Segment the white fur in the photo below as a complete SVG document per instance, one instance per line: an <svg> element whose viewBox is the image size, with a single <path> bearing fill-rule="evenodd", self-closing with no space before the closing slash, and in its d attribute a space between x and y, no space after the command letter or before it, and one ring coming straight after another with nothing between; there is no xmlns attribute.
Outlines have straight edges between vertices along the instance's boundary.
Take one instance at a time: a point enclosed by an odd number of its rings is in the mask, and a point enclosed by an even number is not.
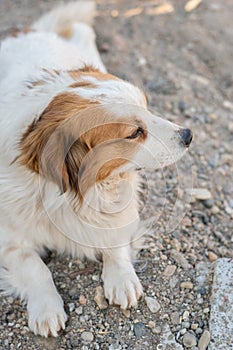
<svg viewBox="0 0 233 350"><path fill-rule="evenodd" d="M103 275L105 294L110 302L118 304L125 308L137 305L137 301L144 292L131 262L132 246L139 232L138 197L141 182L136 171L130 171L128 182L122 181L116 173L102 183L96 184L88 193L81 208L76 212L71 208L69 194L60 195L57 185L30 171L16 162L12 163L20 152L18 145L22 134L31 123L36 120L54 97L61 92L72 90L68 87L73 81L66 70L81 68L86 64L90 64L106 72L95 45L95 34L89 24L93 15L94 7L93 3L83 2L74 2L51 12L43 17L32 26L37 32L23 34L16 38L9 38L2 42L0 54L0 146L1 150L0 158L0 287L8 294L12 294L26 300L29 316L29 325L32 331L46 337L50 334L56 337L58 331L65 327L66 315L63 308L63 303L52 280L51 273L39 257L46 247L59 253L66 253L76 257L87 257L94 260L100 254L104 260ZM141 146L133 161L128 163L128 170L132 170L139 165L154 168L158 166L154 160L164 165L172 162L171 151L176 160L185 152L175 134L178 127L152 115L145 111L145 99L140 90L127 82L115 80L100 81L90 78L96 87L91 89L73 88L80 96L101 102L107 109L118 116L135 112L147 124L149 135L145 145ZM73 36L68 40L64 40L56 34L60 26L72 22ZM46 84L29 89L28 83L43 80ZM64 70L63 74L56 75L55 69ZM152 149L153 156L149 155Z"/></svg>

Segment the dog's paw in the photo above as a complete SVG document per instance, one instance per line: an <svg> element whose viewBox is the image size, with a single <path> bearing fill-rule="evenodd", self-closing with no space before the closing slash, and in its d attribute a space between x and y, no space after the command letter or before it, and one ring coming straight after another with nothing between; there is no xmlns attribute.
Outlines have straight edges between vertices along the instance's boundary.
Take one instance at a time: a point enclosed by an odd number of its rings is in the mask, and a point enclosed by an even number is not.
<svg viewBox="0 0 233 350"><path fill-rule="evenodd" d="M107 274L103 274L104 286L105 296L109 301L110 304L116 304L121 306L121 308L126 309L132 307L137 307L137 302L139 298L143 296L143 289L141 284L134 270L130 271L125 271L121 268L120 270L116 268L117 269L111 269Z"/></svg>
<svg viewBox="0 0 233 350"><path fill-rule="evenodd" d="M51 336L57 337L58 333L61 329L65 329L65 323L67 319L67 316L64 310L63 305L63 301L59 295L55 295L49 297L43 296L40 300L36 299L34 300L30 300L28 304L29 324L29 328L33 331L35 335L38 335L46 337Z"/></svg>

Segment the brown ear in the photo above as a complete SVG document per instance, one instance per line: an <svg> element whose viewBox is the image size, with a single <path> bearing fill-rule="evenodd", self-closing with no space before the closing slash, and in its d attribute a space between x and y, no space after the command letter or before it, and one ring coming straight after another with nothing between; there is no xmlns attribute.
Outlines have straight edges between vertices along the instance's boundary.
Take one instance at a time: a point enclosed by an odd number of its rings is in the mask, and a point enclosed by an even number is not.
<svg viewBox="0 0 233 350"><path fill-rule="evenodd" d="M65 159L70 148L75 140L74 137L74 129L77 128L75 118L72 121L72 116L76 115L87 107L89 101L81 98L78 95L70 93L62 93L53 99L41 115L39 120L35 121L27 128L20 141L20 147L21 153L17 159L21 164L26 166L32 171L42 175L57 184L62 194L67 191L70 181L69 177L71 173L67 168ZM73 183L76 180L72 179Z"/></svg>
<svg viewBox="0 0 233 350"><path fill-rule="evenodd" d="M62 194L67 191L69 183L69 178L65 162L66 153L68 150L69 145L72 141L67 139L67 135L62 134L62 132L56 129L57 123L44 123L42 119L35 123L31 124L21 138L20 145L21 153L17 160L21 165L24 165L32 171L37 173L45 177L51 181L57 184Z"/></svg>
<svg viewBox="0 0 233 350"><path fill-rule="evenodd" d="M62 134L62 132L55 130L48 140L44 148L42 153L40 155L40 159L38 159L39 163L39 173L56 184L57 184L61 192L61 193L65 193L68 189L69 185L69 177L66 166L65 161L66 154L68 150L70 142L66 139L70 136L68 135Z"/></svg>

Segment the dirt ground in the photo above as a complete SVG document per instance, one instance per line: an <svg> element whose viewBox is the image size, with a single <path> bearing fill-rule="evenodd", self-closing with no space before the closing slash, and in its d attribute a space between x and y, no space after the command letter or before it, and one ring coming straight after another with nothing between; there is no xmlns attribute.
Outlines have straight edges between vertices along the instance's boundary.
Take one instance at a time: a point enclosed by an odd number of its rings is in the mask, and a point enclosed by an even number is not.
<svg viewBox="0 0 233 350"><path fill-rule="evenodd" d="M101 266L53 255L47 260L57 286L65 302L65 307L69 317L66 328L57 339L36 337L28 330L26 309L17 299L0 297L0 349L102 349L106 350L121 349L139 350L144 349L166 350L187 349L197 350L198 339L208 327L212 273L212 265L217 258L224 257L233 258L233 159L232 155L233 143L233 19L233 0L203 0L199 7L188 13L184 10L185 0L169 0L171 13L160 13L157 8L166 2L161 0L135 1L99 0L95 26L99 50L109 71L138 85L146 92L151 110L181 125L192 128L194 135L194 140L189 153L180 163L161 172L142 174L145 179L144 203L141 213L143 219L153 218L152 234L147 240L148 248L141 251L136 267L146 295L159 301L160 309L153 314L144 300L140 302L137 309L123 313L119 308L111 306L100 311L94 300L95 288L101 284ZM59 1L43 0L0 0L0 38L2 39L17 29L21 29L29 25L45 11L52 8ZM194 199L189 203L185 192L191 187L208 190L206 200ZM185 342L188 337L191 343Z"/></svg>

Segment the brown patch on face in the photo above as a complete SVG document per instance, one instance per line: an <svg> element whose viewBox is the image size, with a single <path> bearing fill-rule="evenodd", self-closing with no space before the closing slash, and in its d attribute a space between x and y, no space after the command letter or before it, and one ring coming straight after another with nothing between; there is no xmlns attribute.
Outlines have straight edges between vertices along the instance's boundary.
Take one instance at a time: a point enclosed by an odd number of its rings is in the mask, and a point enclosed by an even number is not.
<svg viewBox="0 0 233 350"><path fill-rule="evenodd" d="M74 93L61 93L54 98L43 112L39 120L32 123L25 132L22 137L20 143L21 153L17 160L23 165L27 167L34 172L42 174L45 177L58 185L62 193L70 189L76 193L79 197L81 201L90 187L96 182L100 182L107 178L110 174L129 161L133 156L137 150L140 143L144 141L145 137L141 135L135 139L127 139L139 126L146 129L142 122L133 117L129 118L117 118L97 103L83 98Z"/></svg>
<svg viewBox="0 0 233 350"><path fill-rule="evenodd" d="M112 122L114 118L110 115L104 121L102 115L103 111L100 107L95 116L98 120L102 120L101 125L92 128L82 135L80 139L74 143L66 157L66 162L69 175L71 189L78 194L81 200L92 186L97 182L102 182L115 171L124 165L132 159L138 148L140 143L144 142L146 135L145 137L140 135L137 139L129 140L128 137L133 131L138 122L132 117L126 121L122 118L116 122Z"/></svg>

